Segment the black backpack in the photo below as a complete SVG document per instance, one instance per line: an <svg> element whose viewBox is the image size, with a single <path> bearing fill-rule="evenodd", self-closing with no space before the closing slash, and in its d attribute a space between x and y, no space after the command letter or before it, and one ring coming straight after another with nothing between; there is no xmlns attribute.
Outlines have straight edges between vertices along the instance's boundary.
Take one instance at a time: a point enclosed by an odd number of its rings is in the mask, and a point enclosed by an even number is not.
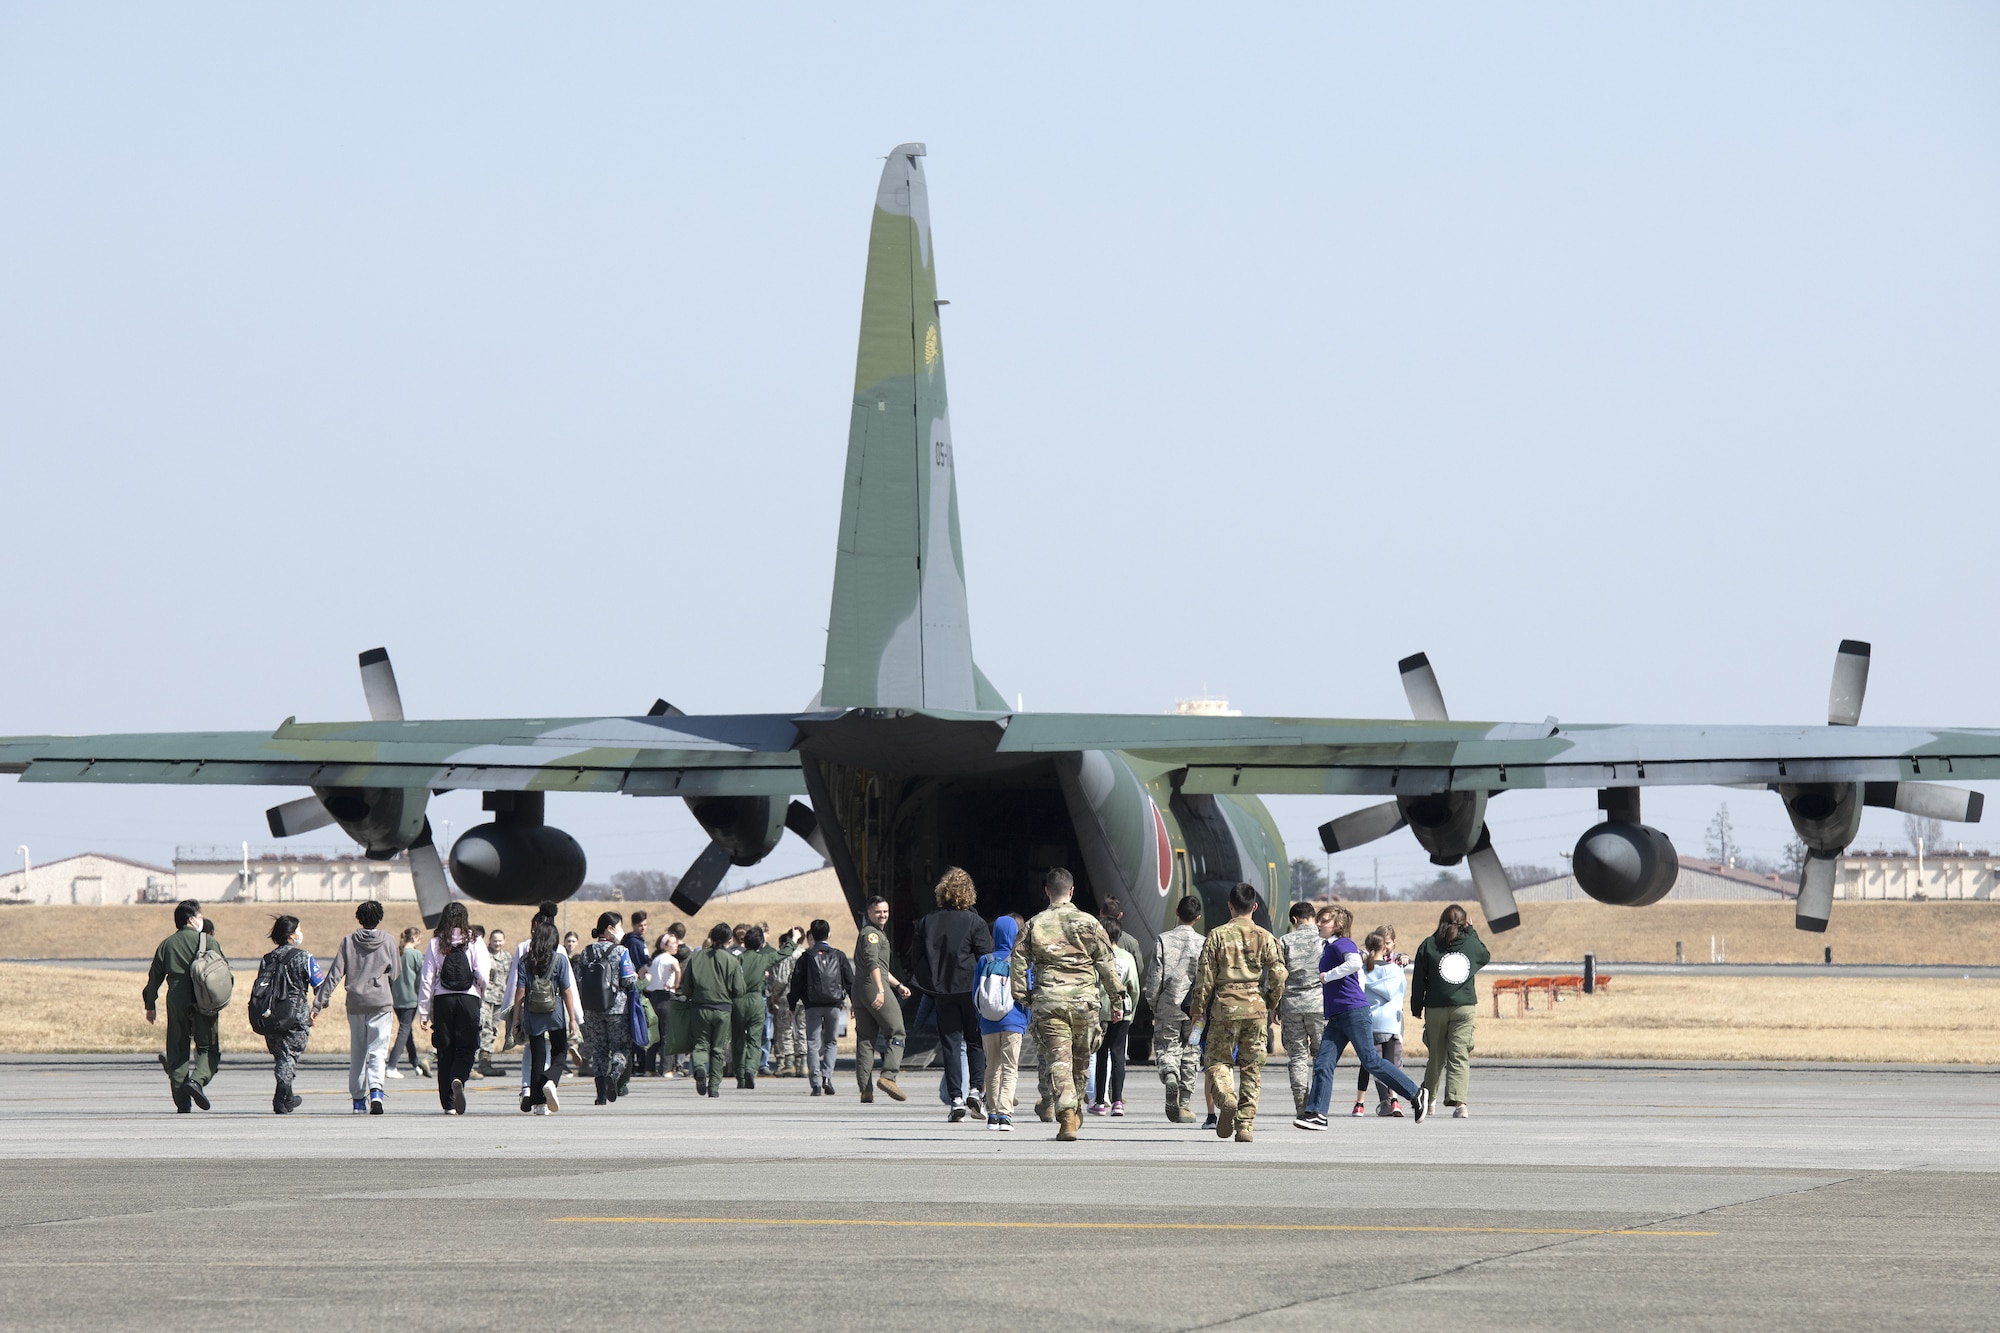
<svg viewBox="0 0 2000 1333"><path fill-rule="evenodd" d="M441 964L438 977L439 989L452 992L465 992L474 989L474 977L466 946L460 943L448 950Z"/></svg>
<svg viewBox="0 0 2000 1333"><path fill-rule="evenodd" d="M838 1005L847 998L842 973L842 954L829 946L821 944L810 950L808 961L809 969L806 991L807 1003L816 1006Z"/></svg>
<svg viewBox="0 0 2000 1333"><path fill-rule="evenodd" d="M307 1003L296 984L293 962L299 951L287 944L273 950L263 956L251 991L247 1017L253 1032L266 1038L280 1036L307 1027Z"/></svg>
<svg viewBox="0 0 2000 1333"><path fill-rule="evenodd" d="M579 997L583 1009L589 1012L608 1013L613 1011L618 996L620 973L615 960L615 946L599 942L583 951L583 961L577 970Z"/></svg>

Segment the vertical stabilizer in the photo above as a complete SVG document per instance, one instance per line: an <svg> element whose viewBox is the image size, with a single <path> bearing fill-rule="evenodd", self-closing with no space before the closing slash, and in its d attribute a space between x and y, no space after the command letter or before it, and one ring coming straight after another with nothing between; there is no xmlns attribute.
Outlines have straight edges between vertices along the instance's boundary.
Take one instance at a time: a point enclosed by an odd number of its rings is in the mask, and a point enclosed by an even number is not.
<svg viewBox="0 0 2000 1333"><path fill-rule="evenodd" d="M922 144L903 144L890 154L881 177L871 230L821 705L828 707L921 707L971 710L983 702L971 651L942 342Z"/></svg>

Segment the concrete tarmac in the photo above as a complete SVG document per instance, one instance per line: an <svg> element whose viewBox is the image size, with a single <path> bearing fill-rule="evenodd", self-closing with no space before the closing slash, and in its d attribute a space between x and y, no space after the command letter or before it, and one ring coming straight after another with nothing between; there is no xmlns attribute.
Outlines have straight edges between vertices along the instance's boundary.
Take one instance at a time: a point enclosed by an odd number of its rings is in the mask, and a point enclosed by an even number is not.
<svg viewBox="0 0 2000 1333"><path fill-rule="evenodd" d="M1405 1329L1655 1327L1716 1329L1911 1324L1931 1329L1992 1328L2000 1222L2000 1077L1987 1070L1506 1065L1475 1067L1471 1120L1337 1119L1320 1134L1292 1129L1283 1065L1270 1066L1256 1143L1240 1145L1164 1120L1152 1071L1133 1069L1125 1119L1087 1117L1083 1142L1059 1145L1026 1105L1013 1135L947 1123L930 1075L906 1079L911 1102L860 1105L846 1069L836 1098L812 1099L799 1079L701 1100L686 1081L637 1080L632 1097L600 1109L574 1080L559 1116L520 1115L512 1077L474 1082L466 1118L443 1115L432 1084L393 1080L386 1116L350 1115L343 1062L307 1060L300 1113L272 1116L266 1062L232 1055L212 1089L213 1112L174 1115L156 1063L130 1057L14 1057L0 1060L1 1321L7 1328L568 1328L622 1321L708 1328L1326 1328L1357 1320Z"/></svg>

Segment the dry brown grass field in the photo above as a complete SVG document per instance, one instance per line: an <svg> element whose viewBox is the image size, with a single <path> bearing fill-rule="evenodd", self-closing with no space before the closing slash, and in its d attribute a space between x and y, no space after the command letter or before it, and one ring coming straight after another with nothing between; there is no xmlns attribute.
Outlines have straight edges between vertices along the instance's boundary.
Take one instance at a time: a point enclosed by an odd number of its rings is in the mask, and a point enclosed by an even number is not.
<svg viewBox="0 0 2000 1333"><path fill-rule="evenodd" d="M2000 981L1935 978L1873 979L1821 975L1803 978L1615 976L1607 991L1591 997L1570 997L1552 1007L1538 994L1535 1009L1517 1018L1513 1000L1502 1000L1502 1017L1495 1018L1485 984L1476 1035L1477 1055L1487 1058L1769 1060L2000 1064ZM0 1053L137 1053L160 1049L164 1029L146 1026L139 998L143 973L0 964ZM242 1003L255 972L238 972L238 999L223 1012L223 1050L263 1057L264 1043L248 1030ZM348 1027L338 998L313 1031L311 1053L346 1052ZM1420 1024L1411 1022L1409 1049L1421 1054Z"/></svg>

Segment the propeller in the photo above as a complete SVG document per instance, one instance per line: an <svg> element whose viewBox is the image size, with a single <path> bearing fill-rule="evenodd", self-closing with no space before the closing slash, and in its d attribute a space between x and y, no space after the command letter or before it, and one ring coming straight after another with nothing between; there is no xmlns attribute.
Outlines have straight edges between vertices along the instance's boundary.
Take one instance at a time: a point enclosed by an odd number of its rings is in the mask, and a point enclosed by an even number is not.
<svg viewBox="0 0 2000 1333"><path fill-rule="evenodd" d="M1493 846L1488 828L1482 819L1476 841L1466 858L1473 885L1490 929L1498 934L1519 926L1519 911L1503 864ZM1408 826L1408 812L1402 800L1393 800L1344 815L1319 826L1322 845L1329 854L1352 849ZM1425 653L1417 653L1398 662L1404 692L1414 718L1422 723L1450 721L1436 674Z"/></svg>
<svg viewBox="0 0 2000 1333"><path fill-rule="evenodd" d="M1899 781L1862 783L1861 804L1949 822L1977 823L1983 814L1983 793L1937 783ZM1837 649L1830 690L1827 721L1830 726L1858 726L1865 698L1872 652L1869 642L1843 639ZM1800 929L1822 933L1827 927L1836 886L1838 861L1847 849L1843 846L1827 853L1810 849L1801 870L1794 924Z"/></svg>
<svg viewBox="0 0 2000 1333"><path fill-rule="evenodd" d="M719 843L711 841L676 883L669 903L690 917L698 913L718 888L731 865L730 851Z"/></svg>
<svg viewBox="0 0 2000 1333"><path fill-rule="evenodd" d="M404 849L424 924L434 927L450 897L450 885L426 815L415 839ZM371 720L378 722L403 722L405 715L392 663L385 648L379 647L362 652L358 657L363 689ZM291 837L336 823L336 818L319 794L276 805L267 811L267 821L273 837ZM430 794L421 787L401 790L406 811L412 801L421 812Z"/></svg>
<svg viewBox="0 0 2000 1333"><path fill-rule="evenodd" d="M677 882L669 900L677 909L691 916L702 908L720 885L732 862L730 850L712 839ZM785 826L815 849L824 861L829 859L824 838L814 811L802 802L793 799L786 810ZM647 713L648 717L685 716L684 711L662 698L654 701Z"/></svg>

